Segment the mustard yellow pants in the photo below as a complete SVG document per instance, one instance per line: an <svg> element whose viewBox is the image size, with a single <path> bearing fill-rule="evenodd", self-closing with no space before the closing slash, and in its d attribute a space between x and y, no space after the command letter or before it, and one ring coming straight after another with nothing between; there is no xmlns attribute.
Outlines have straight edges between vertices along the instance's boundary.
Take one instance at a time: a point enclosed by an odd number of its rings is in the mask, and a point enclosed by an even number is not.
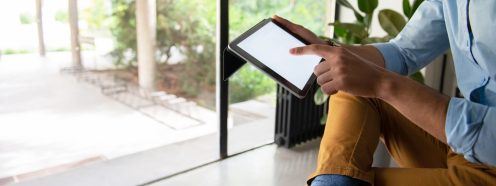
<svg viewBox="0 0 496 186"><path fill-rule="evenodd" d="M385 186L411 185L416 186L435 186L458 185L474 186L485 185L496 185L496 168L468 162L463 157L452 152L447 145L433 137L410 121L391 106L378 99L356 97L345 93L340 92L330 97L329 113L323 138L321 142L316 170L310 177L307 183L310 184L314 177L323 174L337 174L349 176L368 182L374 185ZM401 168L372 168L373 154L380 139L383 140L390 154Z"/></svg>

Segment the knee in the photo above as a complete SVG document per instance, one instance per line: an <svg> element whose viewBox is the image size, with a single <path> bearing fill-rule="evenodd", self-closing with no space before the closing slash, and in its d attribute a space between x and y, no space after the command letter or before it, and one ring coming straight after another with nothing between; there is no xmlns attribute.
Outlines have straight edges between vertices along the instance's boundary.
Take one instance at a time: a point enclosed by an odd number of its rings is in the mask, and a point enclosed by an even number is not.
<svg viewBox="0 0 496 186"><path fill-rule="evenodd" d="M352 105L357 105L363 107L367 107L377 111L382 107L383 101L379 99L375 98L369 98L357 96L355 96L351 94L345 92L339 91L339 92L331 96L330 97L329 103L329 107L331 107L331 105L339 105L343 104Z"/></svg>

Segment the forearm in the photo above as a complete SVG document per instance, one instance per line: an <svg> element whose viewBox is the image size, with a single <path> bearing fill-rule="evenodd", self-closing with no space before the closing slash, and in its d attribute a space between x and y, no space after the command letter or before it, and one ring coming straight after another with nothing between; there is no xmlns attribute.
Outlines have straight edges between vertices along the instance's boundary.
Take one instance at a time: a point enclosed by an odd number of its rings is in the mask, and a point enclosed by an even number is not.
<svg viewBox="0 0 496 186"><path fill-rule="evenodd" d="M380 91L378 94L379 98L390 104L406 117L418 126L426 131L441 141L446 143L445 124L447 110L449 101L449 97L438 92L407 77L399 75L389 72L385 72L385 75L382 79Z"/></svg>
<svg viewBox="0 0 496 186"><path fill-rule="evenodd" d="M380 98L394 107L406 117L423 129L441 141L446 143L445 124L446 114L449 101L449 97L441 94L434 90L426 86L422 85L407 77L403 76L384 70L382 80L381 87L377 90L381 91L376 94ZM347 50L369 62L373 63L381 67L385 68L385 62L383 57L379 50L375 47L365 45L367 46L344 46Z"/></svg>

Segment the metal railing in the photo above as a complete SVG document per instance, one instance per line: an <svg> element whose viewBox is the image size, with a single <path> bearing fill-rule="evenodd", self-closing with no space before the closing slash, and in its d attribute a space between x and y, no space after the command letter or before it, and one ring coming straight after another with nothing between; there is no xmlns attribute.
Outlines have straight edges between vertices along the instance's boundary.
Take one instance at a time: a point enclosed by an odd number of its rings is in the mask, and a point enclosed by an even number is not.
<svg viewBox="0 0 496 186"><path fill-rule="evenodd" d="M170 128L176 130L188 128L200 125L204 123L205 118L201 118L203 115L197 112L204 112L207 110L198 105L194 102L178 96L161 91L151 91L143 89L138 86L131 83L116 76L111 73L83 70L63 69L62 72L73 74L78 81L86 82L99 88L102 94L115 100L136 110L160 123L161 123ZM177 125L167 120L168 118L164 114L170 113L173 112L177 116L182 116L182 121L186 120L187 125L183 123Z"/></svg>

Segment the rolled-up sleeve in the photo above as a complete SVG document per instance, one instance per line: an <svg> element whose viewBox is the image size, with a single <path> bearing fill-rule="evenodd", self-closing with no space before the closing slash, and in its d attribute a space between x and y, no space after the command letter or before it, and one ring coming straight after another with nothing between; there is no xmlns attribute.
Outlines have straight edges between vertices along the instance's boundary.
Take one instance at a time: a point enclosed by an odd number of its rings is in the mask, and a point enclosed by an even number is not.
<svg viewBox="0 0 496 186"><path fill-rule="evenodd" d="M415 73L449 48L449 42L444 19L442 3L438 0L425 0L419 7L411 19L400 33L393 39L386 43L381 43L371 44L374 46L381 52L385 60L385 68L396 73L404 75Z"/></svg>
<svg viewBox="0 0 496 186"><path fill-rule="evenodd" d="M496 151L494 138L496 140L496 108L480 104L461 98L451 98L448 108L445 130L446 132L448 145L452 148L453 151L459 154L463 154L466 159L472 162L483 163L494 166L496 166Z"/></svg>

